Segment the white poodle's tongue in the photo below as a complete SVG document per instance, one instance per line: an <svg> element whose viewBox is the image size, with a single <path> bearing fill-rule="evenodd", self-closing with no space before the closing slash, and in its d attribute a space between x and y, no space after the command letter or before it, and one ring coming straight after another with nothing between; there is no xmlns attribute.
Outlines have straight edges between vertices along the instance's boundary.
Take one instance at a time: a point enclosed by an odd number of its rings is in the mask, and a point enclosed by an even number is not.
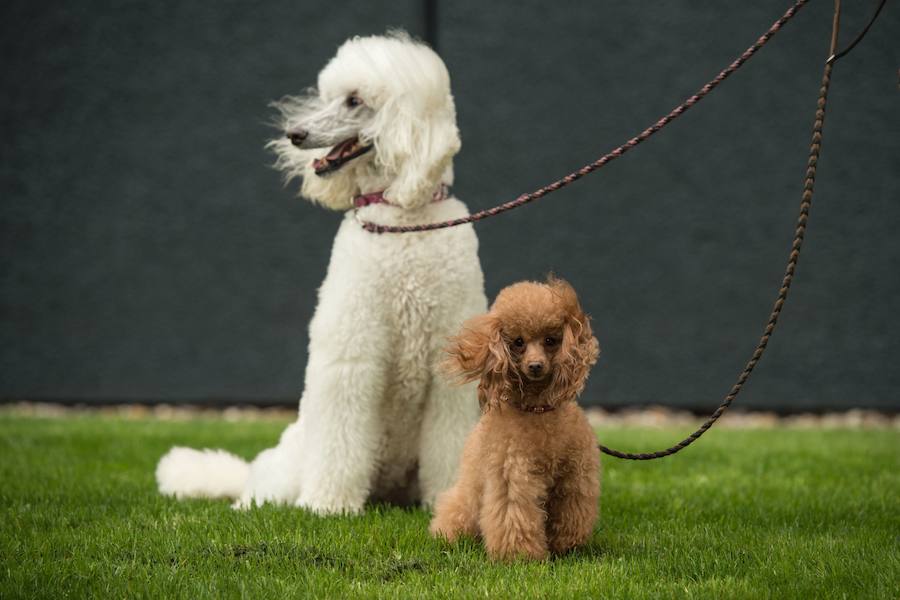
<svg viewBox="0 0 900 600"><path fill-rule="evenodd" d="M353 152L357 144L357 138L350 138L334 146L325 157L313 160L313 167L316 169L321 169L326 167L331 163L337 161Z"/></svg>
<svg viewBox="0 0 900 600"><path fill-rule="evenodd" d="M357 138L351 138L336 145L325 158L328 160L332 161L342 157L345 155L350 154L357 142Z"/></svg>

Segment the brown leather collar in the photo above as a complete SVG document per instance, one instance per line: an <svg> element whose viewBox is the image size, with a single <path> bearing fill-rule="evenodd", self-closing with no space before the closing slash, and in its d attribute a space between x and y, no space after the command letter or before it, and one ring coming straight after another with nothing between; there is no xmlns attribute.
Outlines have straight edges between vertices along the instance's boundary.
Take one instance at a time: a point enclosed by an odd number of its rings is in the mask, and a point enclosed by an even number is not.
<svg viewBox="0 0 900 600"><path fill-rule="evenodd" d="M557 407L553 405L538 405L534 406L528 405L520 405L516 403L509 403L515 408L522 412L526 412L536 414L541 414L555 410Z"/></svg>

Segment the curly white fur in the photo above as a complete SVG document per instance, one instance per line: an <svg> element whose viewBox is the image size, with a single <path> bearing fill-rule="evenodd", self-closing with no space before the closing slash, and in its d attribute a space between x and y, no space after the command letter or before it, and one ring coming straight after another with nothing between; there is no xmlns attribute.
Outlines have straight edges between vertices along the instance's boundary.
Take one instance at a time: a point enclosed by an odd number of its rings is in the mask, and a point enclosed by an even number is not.
<svg viewBox="0 0 900 600"><path fill-rule="evenodd" d="M430 503L452 483L464 441L479 414L474 388L451 386L435 372L447 337L456 332L464 320L487 309L475 235L470 225L421 234L379 235L363 231L348 211L335 239L331 259L310 327L309 357L298 421L286 429L276 447L264 451L249 465L227 453L175 448L161 460L156 474L160 491L174 496L236 497L238 507L266 501L295 504L323 514L357 512L372 498ZM269 143L287 179L302 178L301 196L335 210L349 210L354 196L384 190L391 204L376 204L360 209L360 218L386 224L421 223L451 219L468 214L465 204L454 198L432 203L432 195L439 185L452 183L452 159L460 146L447 70L435 52L401 34L347 40L320 74L316 93L278 102L284 130L302 126L309 134L306 145L355 136L374 148L332 173L317 177L310 163L328 152L328 147L299 148L283 137ZM365 104L351 110L345 101L352 94Z"/></svg>

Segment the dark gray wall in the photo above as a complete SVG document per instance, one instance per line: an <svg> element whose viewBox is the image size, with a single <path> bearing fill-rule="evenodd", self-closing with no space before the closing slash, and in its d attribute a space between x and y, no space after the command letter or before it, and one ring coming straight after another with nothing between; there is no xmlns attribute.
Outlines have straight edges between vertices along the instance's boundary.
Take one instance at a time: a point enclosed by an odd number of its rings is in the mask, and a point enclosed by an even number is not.
<svg viewBox="0 0 900 600"><path fill-rule="evenodd" d="M339 216L298 201L267 165L267 101L307 86L344 37L399 26L420 32L420 2L357 2L75 3L6 1L0 9L3 65L0 75L0 279L0 398L286 401L299 397L306 357L306 330ZM828 37L831 2L813 2L734 78L662 134L588 179L532 206L478 226L489 295L513 281L554 271L574 282L593 316L604 353L584 400L603 405L656 402L697 408L715 406L753 349L782 276L800 192L814 104ZM653 122L742 51L787 8L788 1L706 3L679 1L647 3L445 2L439 7L440 47L453 77L464 144L457 165L457 193L475 209L505 201L590 161ZM890 5L865 42L836 68L815 206L795 289L771 348L739 404L759 408L900 407L900 325L896 316L900 286L897 70L900 11ZM856 33L871 8L868 3L845 3L844 40Z"/></svg>

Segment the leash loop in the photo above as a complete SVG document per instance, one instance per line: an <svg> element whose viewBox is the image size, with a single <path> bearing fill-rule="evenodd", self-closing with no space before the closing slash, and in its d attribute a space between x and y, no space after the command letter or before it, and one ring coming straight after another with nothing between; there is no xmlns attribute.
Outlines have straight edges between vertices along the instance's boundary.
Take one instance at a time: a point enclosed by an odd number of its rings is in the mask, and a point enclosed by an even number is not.
<svg viewBox="0 0 900 600"><path fill-rule="evenodd" d="M647 453L627 453L598 444L599 449L604 453L621 459L638 460L650 460L672 455L684 449L699 438L720 418L740 392L763 355L786 301L800 255L813 196L817 165L821 149L823 127L832 70L836 59L830 58L825 64L816 107L814 122L805 178L794 236L782 283L762 335L750 359L736 381L731 390L711 416L692 434L675 445L664 450ZM835 4L829 56L834 58L838 37L840 14L840 0L835 0ZM844 53L852 49L852 45Z"/></svg>

